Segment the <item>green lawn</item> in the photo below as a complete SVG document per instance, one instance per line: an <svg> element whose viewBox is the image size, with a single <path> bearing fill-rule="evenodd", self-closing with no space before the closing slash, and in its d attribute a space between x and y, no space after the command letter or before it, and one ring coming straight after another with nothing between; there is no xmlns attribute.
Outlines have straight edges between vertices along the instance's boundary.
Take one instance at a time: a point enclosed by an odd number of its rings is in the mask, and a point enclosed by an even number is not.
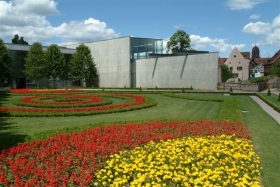
<svg viewBox="0 0 280 187"><path fill-rule="evenodd" d="M84 128L90 128L101 124L106 124L135 121L159 120L174 119L174 120L181 119L195 120L206 119L217 119L224 102L204 101L191 100L169 97L158 94L144 94L147 96L155 99L158 104L155 107L139 110L120 113L105 114L79 117L47 117L33 118L23 117L19 118L5 117L0 117L0 149L6 147L15 145L19 142L23 142L32 139L43 138L47 135L51 134L56 131L65 131L65 128L73 129ZM225 96L222 94L213 94L183 93L182 95L194 96L198 98L217 98L219 99L234 98L239 100L243 119L247 127L252 133L252 139L255 150L260 157L263 168L263 173L262 180L265 187L277 187L280 183L280 179L279 175L280 171L280 125L265 112L248 96ZM0 97L0 106L7 106L11 104L9 102L10 96L4 97Z"/></svg>

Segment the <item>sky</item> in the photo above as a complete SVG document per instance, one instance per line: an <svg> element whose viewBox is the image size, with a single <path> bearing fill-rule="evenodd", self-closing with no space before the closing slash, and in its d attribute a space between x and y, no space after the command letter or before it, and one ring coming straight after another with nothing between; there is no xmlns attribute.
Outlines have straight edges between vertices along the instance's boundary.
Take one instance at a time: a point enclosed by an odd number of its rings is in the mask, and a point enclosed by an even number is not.
<svg viewBox="0 0 280 187"><path fill-rule="evenodd" d="M253 47L256 45L260 48L260 56L264 58L271 57L280 49L280 0L0 0L0 38L6 43L10 43L15 34L17 34L30 44L38 42L45 46L52 44L63 45L77 43L82 43L128 36L144 38L158 38L164 40L164 49L169 38L178 30L183 30L191 37L191 47L196 50L200 50L214 52L219 52L219 57L228 57L235 46L241 52L251 52Z"/></svg>

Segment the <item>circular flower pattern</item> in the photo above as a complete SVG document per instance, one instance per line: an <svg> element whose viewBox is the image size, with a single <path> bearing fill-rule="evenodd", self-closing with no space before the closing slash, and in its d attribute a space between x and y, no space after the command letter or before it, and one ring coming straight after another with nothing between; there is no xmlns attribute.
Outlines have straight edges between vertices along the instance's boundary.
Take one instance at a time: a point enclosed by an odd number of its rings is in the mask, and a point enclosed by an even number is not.
<svg viewBox="0 0 280 187"><path fill-rule="evenodd" d="M125 94L103 93L98 93L88 92L84 91L83 94L74 93L78 91L76 90L68 93L64 90L53 91L47 92L49 91L29 91L22 92L28 95L31 93L32 96L24 96L24 94L14 97L10 102L14 105L10 107L0 107L0 116L8 116L31 117L45 117L52 116L50 117L61 116L75 116L90 115L106 113L121 112L128 111L150 107L155 106L156 102L152 99L145 96L141 96L133 94ZM47 93L42 95L42 92ZM34 94L38 92L41 94Z"/></svg>

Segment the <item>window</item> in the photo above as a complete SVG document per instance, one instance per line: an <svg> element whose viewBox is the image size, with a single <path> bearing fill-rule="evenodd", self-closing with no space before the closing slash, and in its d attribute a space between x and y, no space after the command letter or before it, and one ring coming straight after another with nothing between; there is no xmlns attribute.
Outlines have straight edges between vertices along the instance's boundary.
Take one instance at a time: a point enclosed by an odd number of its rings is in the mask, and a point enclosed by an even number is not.
<svg viewBox="0 0 280 187"><path fill-rule="evenodd" d="M236 57L236 55L233 56Z"/></svg>
<svg viewBox="0 0 280 187"><path fill-rule="evenodd" d="M242 67L237 67L237 70L242 70Z"/></svg>
<svg viewBox="0 0 280 187"><path fill-rule="evenodd" d="M233 69L233 67L230 67L231 72Z"/></svg>
<svg viewBox="0 0 280 187"><path fill-rule="evenodd" d="M233 78L237 78L238 77L238 73L233 73Z"/></svg>
<svg viewBox="0 0 280 187"><path fill-rule="evenodd" d="M231 62L228 63L231 64Z"/></svg>

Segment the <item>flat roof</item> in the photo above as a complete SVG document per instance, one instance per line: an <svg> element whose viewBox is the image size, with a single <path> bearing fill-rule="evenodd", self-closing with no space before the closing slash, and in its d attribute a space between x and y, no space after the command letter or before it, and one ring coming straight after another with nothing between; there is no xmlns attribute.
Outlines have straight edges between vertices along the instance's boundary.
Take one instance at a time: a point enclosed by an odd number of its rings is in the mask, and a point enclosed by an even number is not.
<svg viewBox="0 0 280 187"><path fill-rule="evenodd" d="M31 46L32 45L20 44L16 44L8 43L3 44L10 50L19 51L29 51L29 50ZM58 47L63 54L74 54L76 51L76 49L72 49L64 47L62 47L58 46ZM44 46L43 45L43 50L46 51L48 47Z"/></svg>
<svg viewBox="0 0 280 187"><path fill-rule="evenodd" d="M62 45L63 46L65 47L73 45L88 44L88 43L101 42L106 41L119 39L126 38L130 38L145 39L158 40L162 40L164 39L156 38L151 38L139 37L129 36L125 36L123 37L114 38L99 40L91 41L87 42L77 43Z"/></svg>

